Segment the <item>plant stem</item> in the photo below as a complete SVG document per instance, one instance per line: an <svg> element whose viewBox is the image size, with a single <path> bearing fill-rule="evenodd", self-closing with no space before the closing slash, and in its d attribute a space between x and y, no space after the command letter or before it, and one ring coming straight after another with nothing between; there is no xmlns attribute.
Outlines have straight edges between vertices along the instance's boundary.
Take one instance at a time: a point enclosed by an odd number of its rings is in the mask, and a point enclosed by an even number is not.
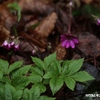
<svg viewBox="0 0 100 100"><path fill-rule="evenodd" d="M72 33L71 32L71 29L72 17L71 13L72 9L72 7L69 7L69 13L68 17L69 21L68 28L68 34Z"/></svg>

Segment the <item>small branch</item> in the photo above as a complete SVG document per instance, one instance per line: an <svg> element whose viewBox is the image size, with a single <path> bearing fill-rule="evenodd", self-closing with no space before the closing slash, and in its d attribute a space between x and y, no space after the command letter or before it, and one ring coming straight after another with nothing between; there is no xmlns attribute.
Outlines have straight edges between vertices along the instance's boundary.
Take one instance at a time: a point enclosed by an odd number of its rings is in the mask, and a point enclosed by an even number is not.
<svg viewBox="0 0 100 100"><path fill-rule="evenodd" d="M34 44L41 48L47 48L47 45L45 45L38 41L34 38L33 38L29 35L25 33L20 33L20 35L26 39L28 41L30 41Z"/></svg>

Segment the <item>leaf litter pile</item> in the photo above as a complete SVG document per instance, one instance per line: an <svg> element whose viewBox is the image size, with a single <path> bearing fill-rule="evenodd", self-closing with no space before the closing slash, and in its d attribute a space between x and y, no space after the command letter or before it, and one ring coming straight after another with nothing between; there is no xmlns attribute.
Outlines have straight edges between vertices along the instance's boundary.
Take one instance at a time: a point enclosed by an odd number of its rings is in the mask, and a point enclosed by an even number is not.
<svg viewBox="0 0 100 100"><path fill-rule="evenodd" d="M34 56L43 59L48 55L54 52L57 52L57 59L60 60L65 60L84 58L85 60L82 69L87 71L96 78L96 80L92 82L88 88L85 88L83 84L78 83L74 92L71 91L66 88L60 90L56 95L57 100L75 100L79 98L83 98L81 99L84 100L84 95L87 91L91 91L95 93L99 93L100 91L99 85L100 77L100 71L99 73L100 67L100 19L99 21L100 15L100 1L98 0L0 0L0 59L8 60L10 64L11 63L21 60L25 61L24 62L24 64L29 64L33 61L31 61L31 56ZM65 44L61 42L61 36L65 33L70 33L78 39L78 43L77 43L74 48L73 45L69 44L65 45ZM13 8L14 7L9 4L14 4L14 1L18 3L14 10ZM69 3L72 1L72 4ZM71 7L71 12L70 10Z"/></svg>

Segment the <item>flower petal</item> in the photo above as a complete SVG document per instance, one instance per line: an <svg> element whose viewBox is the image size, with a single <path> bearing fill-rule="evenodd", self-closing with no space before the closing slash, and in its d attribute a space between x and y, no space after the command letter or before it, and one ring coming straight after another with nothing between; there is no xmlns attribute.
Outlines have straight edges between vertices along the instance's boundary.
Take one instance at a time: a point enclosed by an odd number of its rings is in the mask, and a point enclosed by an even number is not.
<svg viewBox="0 0 100 100"><path fill-rule="evenodd" d="M73 39L74 43L79 43L78 39L76 38Z"/></svg>
<svg viewBox="0 0 100 100"><path fill-rule="evenodd" d="M66 48L69 48L70 47L70 43L71 42L67 41L66 46Z"/></svg>
<svg viewBox="0 0 100 100"><path fill-rule="evenodd" d="M75 44L73 40L70 40L70 44L71 48L75 48Z"/></svg>
<svg viewBox="0 0 100 100"><path fill-rule="evenodd" d="M16 51L19 50L19 44L18 44L14 46L14 50Z"/></svg>
<svg viewBox="0 0 100 100"><path fill-rule="evenodd" d="M8 41L7 43L6 39L2 45L3 46L7 46L8 45Z"/></svg>
<svg viewBox="0 0 100 100"><path fill-rule="evenodd" d="M66 40L62 42L62 45L63 47L67 45L65 44L69 41Z"/></svg>

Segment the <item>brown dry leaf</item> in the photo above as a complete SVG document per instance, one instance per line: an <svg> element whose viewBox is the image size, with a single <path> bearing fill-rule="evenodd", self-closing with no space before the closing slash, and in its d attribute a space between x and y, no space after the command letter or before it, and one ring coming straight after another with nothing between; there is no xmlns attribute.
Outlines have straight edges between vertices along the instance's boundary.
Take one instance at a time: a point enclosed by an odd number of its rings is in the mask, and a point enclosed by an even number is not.
<svg viewBox="0 0 100 100"><path fill-rule="evenodd" d="M100 41L97 37L92 34L91 34L88 32L83 32L85 33L81 33L78 35L79 43L78 47L86 56L90 56L88 55L92 56L96 56L100 55Z"/></svg>
<svg viewBox="0 0 100 100"><path fill-rule="evenodd" d="M80 0L87 4L89 4L93 2L93 0Z"/></svg>
<svg viewBox="0 0 100 100"><path fill-rule="evenodd" d="M55 12L54 12L50 14L46 18L43 19L42 22L39 24L39 26L36 27L34 32L34 29L30 31L30 33L34 39L35 38L36 40L40 41L42 44L46 45L47 44L47 37L49 36L49 34L51 34L51 32L52 32L55 26L55 24L57 19L57 16ZM37 31L35 32L35 31Z"/></svg>
<svg viewBox="0 0 100 100"><path fill-rule="evenodd" d="M73 2L77 5L75 6L80 7L81 5L81 4L80 0L73 0Z"/></svg>
<svg viewBox="0 0 100 100"><path fill-rule="evenodd" d="M64 59L65 55L67 54L66 49L67 48L62 47L61 43L56 47L55 51L57 52L57 59L60 60Z"/></svg>
<svg viewBox="0 0 100 100"><path fill-rule="evenodd" d="M50 12L54 10L55 9L48 4L45 4L47 3L43 1L45 0L17 0L19 1L19 5L22 9L23 12L29 11L33 12L46 13Z"/></svg>
<svg viewBox="0 0 100 100"><path fill-rule="evenodd" d="M17 20L17 17L15 16L11 13L10 12L8 8L7 8L5 4L1 4L3 5L0 5L0 17L3 22L4 22L4 27L8 29L9 31L11 27Z"/></svg>
<svg viewBox="0 0 100 100"><path fill-rule="evenodd" d="M5 40L9 37L9 33L10 33L7 29L0 25L0 44L1 46L4 41Z"/></svg>

